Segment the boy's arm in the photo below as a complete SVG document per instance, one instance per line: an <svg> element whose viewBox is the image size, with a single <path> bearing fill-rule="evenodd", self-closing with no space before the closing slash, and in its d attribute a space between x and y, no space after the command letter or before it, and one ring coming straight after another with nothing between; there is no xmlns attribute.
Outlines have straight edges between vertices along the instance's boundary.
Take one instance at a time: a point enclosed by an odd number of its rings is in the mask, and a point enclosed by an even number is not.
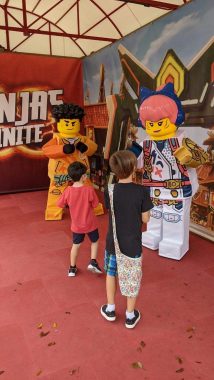
<svg viewBox="0 0 214 380"><path fill-rule="evenodd" d="M144 166L144 160L143 145L143 140L139 145L141 146L142 150L140 154L137 158L137 169L142 169Z"/></svg>
<svg viewBox="0 0 214 380"><path fill-rule="evenodd" d="M104 190L104 203L107 210L110 208L110 203L108 190L107 186Z"/></svg>
<svg viewBox="0 0 214 380"><path fill-rule="evenodd" d="M68 204L67 201L67 190L69 189L65 189L65 190L58 200L56 204L58 207L63 208Z"/></svg>
<svg viewBox="0 0 214 380"><path fill-rule="evenodd" d="M142 214L142 222L144 223L148 223L150 219L150 211L154 206L152 202L150 197L150 193L149 189L143 186L142 187L142 205L141 210Z"/></svg>
<svg viewBox="0 0 214 380"><path fill-rule="evenodd" d="M148 223L150 219L150 211L146 211L148 212L143 212L142 215L142 222L144 223Z"/></svg>
<svg viewBox="0 0 214 380"><path fill-rule="evenodd" d="M92 202L91 200L92 204L92 207L95 208L99 205L99 200L95 191L93 187L91 187L92 191Z"/></svg>

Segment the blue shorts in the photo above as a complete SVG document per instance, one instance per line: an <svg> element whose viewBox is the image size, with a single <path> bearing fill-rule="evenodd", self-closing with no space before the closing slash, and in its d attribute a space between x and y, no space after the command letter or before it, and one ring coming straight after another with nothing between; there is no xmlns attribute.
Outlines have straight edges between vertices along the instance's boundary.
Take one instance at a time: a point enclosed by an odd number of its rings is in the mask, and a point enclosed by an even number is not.
<svg viewBox="0 0 214 380"><path fill-rule="evenodd" d="M112 276L117 276L117 268L116 255L110 254L106 251L105 250L104 266L104 270L105 270L107 275Z"/></svg>
<svg viewBox="0 0 214 380"><path fill-rule="evenodd" d="M83 242L85 237L85 233L77 233L73 232L73 243L75 244L79 244ZM99 238L99 234L98 229L96 229L88 233L87 234L91 242L93 243L97 242Z"/></svg>

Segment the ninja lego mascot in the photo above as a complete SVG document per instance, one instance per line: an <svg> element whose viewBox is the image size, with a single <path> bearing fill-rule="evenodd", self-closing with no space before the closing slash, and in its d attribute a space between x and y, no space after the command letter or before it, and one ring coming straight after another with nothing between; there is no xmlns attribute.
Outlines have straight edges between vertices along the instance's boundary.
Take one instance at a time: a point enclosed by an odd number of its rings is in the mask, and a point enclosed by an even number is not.
<svg viewBox="0 0 214 380"><path fill-rule="evenodd" d="M79 161L86 165L88 169L87 173L89 174L89 164L88 157L94 154L97 149L97 144L85 136L83 136L79 133L80 129L80 123L84 115L84 110L77 105L64 103L53 107L52 110L52 114L57 123L57 133L53 133L53 138L44 145L42 149L45 156L49 157L48 173L50 181L47 204L45 215L45 220L62 220L63 209L56 206L56 204L58 199L68 185L69 177L67 171L68 166L73 162ZM99 214L100 213L95 210L95 213Z"/></svg>
<svg viewBox="0 0 214 380"><path fill-rule="evenodd" d="M150 187L150 195L155 206L151 211L151 216L150 221L147 225L147 231L142 233L142 245L154 250L159 249L159 255L169 258L179 260L185 255L189 248L189 228L191 200L198 187L197 175L195 168L204 163L208 160L208 154L194 142L184 136L183 132L177 132L178 126L184 122L184 114L181 103L174 91L174 84L168 83L160 89L155 92L143 87L141 89L141 105L139 111L139 118L149 137L140 144L142 147L142 152L138 159L138 167L143 169L143 185Z"/></svg>

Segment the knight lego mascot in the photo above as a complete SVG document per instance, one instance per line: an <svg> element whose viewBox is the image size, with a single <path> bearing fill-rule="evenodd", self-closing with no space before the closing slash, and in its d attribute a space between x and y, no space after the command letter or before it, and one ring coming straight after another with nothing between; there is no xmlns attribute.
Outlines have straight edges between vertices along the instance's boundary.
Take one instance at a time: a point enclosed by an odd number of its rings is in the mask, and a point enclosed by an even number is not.
<svg viewBox="0 0 214 380"><path fill-rule="evenodd" d="M155 92L143 87L141 89L141 105L139 111L139 118L149 137L141 143L142 151L138 159L138 167L143 169L143 185L150 187L150 195L155 206L151 211L151 216L150 221L147 225L147 231L142 233L142 244L147 247L153 250L159 250L159 255L169 258L179 260L185 255L189 248L189 228L191 200L198 187L197 177L195 168L204 163L208 160L208 154L194 142L185 136L182 131L178 131L178 127L184 122L184 114L181 103L174 91L174 85L170 82Z"/></svg>
<svg viewBox="0 0 214 380"><path fill-rule="evenodd" d="M44 145L42 149L45 156L49 157L48 173L50 181L47 204L45 215L46 220L62 220L63 211L62 208L57 207L56 204L58 199L68 185L69 181L69 177L67 171L68 166L75 161L79 161L86 165L88 169L87 174L90 172L88 157L94 154L97 149L97 144L85 136L84 136L79 133L80 129L80 123L82 120L84 115L84 111L80 106L73 104L67 104L66 103L52 107L52 114L57 123L57 133L53 133L53 138ZM97 210L96 214L103 213Z"/></svg>

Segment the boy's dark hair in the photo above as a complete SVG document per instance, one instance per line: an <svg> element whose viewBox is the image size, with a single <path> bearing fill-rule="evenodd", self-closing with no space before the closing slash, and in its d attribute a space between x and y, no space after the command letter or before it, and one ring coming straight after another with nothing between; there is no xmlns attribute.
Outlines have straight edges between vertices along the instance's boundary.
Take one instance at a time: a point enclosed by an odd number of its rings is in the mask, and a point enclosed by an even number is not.
<svg viewBox="0 0 214 380"><path fill-rule="evenodd" d="M137 165L137 160L135 154L128 150L122 150L116 152L110 157L109 164L112 171L117 177L119 179L125 179L129 177L134 171Z"/></svg>
<svg viewBox="0 0 214 380"><path fill-rule="evenodd" d="M87 167L83 164L80 162L77 161L69 165L68 170L68 174L72 181L75 182L79 181L83 174L84 175L86 173L87 169Z"/></svg>
<svg viewBox="0 0 214 380"><path fill-rule="evenodd" d="M82 121L82 119L85 114L83 108L82 108L79 106L71 103L69 104L66 103L58 105L52 107L52 114L58 123L60 119L77 119L81 121Z"/></svg>

